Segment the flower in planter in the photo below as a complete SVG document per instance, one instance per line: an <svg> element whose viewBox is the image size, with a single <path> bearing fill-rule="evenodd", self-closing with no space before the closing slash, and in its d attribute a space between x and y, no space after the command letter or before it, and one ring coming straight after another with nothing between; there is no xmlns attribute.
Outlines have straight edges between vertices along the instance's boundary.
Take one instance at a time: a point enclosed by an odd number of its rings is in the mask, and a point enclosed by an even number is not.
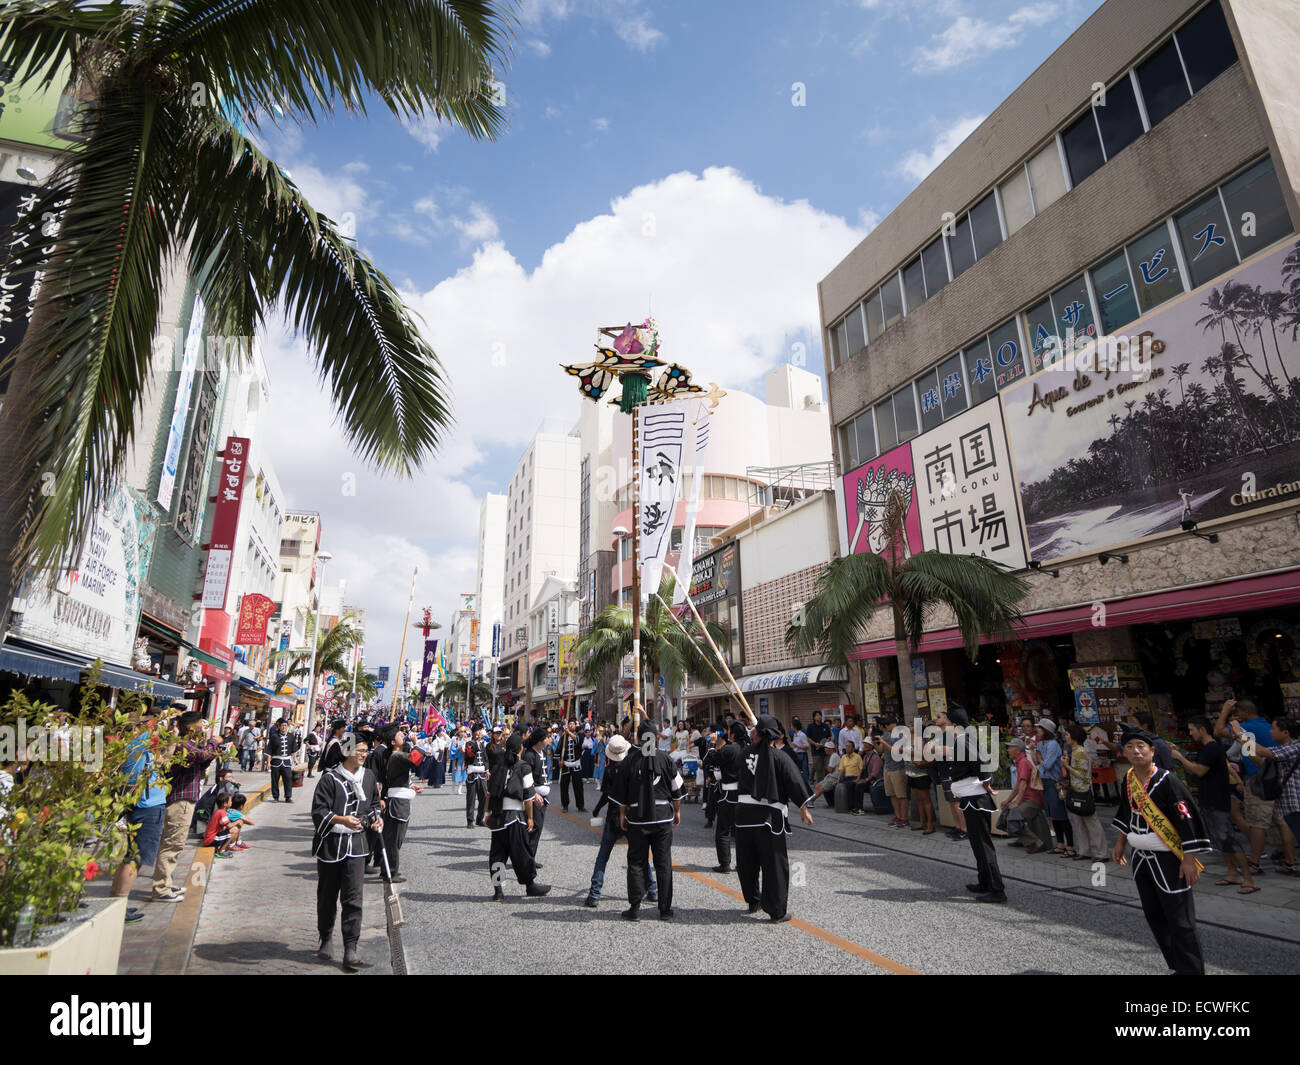
<svg viewBox="0 0 1300 1065"><path fill-rule="evenodd" d="M88 881L95 879L99 872L99 866L96 861L91 860L86 863L85 870L85 879Z"/></svg>

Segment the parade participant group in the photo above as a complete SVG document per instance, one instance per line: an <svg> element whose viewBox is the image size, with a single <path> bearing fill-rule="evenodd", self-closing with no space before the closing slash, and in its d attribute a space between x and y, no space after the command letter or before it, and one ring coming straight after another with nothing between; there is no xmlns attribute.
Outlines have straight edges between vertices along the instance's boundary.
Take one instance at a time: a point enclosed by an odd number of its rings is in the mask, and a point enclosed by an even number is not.
<svg viewBox="0 0 1300 1065"><path fill-rule="evenodd" d="M318 872L319 957L330 959L337 912L341 908L345 971L357 971L363 885L367 870L401 884L401 855L415 797L432 775L431 758L458 757L457 794L464 793L467 830L487 829L491 837L485 857L492 901L505 902L512 881L530 898L546 896L552 887L540 881L539 848L557 777L563 810L571 797L585 814L583 775L599 787L590 822L602 830L583 907L599 908L616 843L627 839L625 921L641 920L643 904L653 903L660 921L673 920L673 829L681 824L683 798L699 772L705 823L713 829L718 874L736 873L748 913L779 924L789 921L790 862L787 847L794 817L811 827L815 800L847 782L860 799L859 774L866 777L854 737L876 768L916 760L909 731L888 721L865 736L851 723L817 746L822 755L812 769L825 775L810 786L807 733L788 734L778 719L763 713L750 726L728 714L725 721L705 729L661 728L638 714L606 729L579 724L491 724L481 720L457 729L441 753L423 733L413 742L410 725L331 724L320 745L322 773L312 804ZM1205 817L1184 782L1160 764L1163 742L1135 718L1125 725L1112 748L1128 762L1113 823L1119 834L1109 855L1079 855L1132 866L1141 905L1156 945L1173 974L1204 974L1191 891L1202 871L1195 854L1215 848L1214 834L1231 830ZM944 737L934 764L943 792L972 851L976 880L966 886L979 903L1005 904L1009 900L991 835L998 806L990 769L961 737L971 724L967 711L954 701L934 721ZM1019 782L1001 806L1032 809L1041 799L1038 751L1031 767L1022 738L1013 737L1008 747ZM1049 755L1056 728L1045 720L1037 725ZM1289 748L1292 735L1283 728L1281 751ZM1253 762L1282 756L1266 749ZM1241 739L1236 717L1225 726Z"/></svg>

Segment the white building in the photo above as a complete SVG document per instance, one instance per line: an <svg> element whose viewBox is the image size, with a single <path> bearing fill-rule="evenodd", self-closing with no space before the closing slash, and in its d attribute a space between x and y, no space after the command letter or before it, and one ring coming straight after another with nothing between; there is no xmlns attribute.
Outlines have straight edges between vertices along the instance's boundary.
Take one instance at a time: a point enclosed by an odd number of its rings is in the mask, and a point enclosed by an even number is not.
<svg viewBox="0 0 1300 1065"><path fill-rule="evenodd" d="M507 499L506 495L489 493L484 498L480 506L476 583L477 603L480 620L480 673L485 675L492 651L493 627L502 623L504 607L504 570Z"/></svg>
<svg viewBox="0 0 1300 1065"><path fill-rule="evenodd" d="M576 705L575 678L565 674L563 664L572 661L571 656L564 653L571 645L578 632L579 608L574 581L549 575L544 581L530 609L528 617L529 667L529 691L532 708L545 716L558 716L562 710L573 710Z"/></svg>

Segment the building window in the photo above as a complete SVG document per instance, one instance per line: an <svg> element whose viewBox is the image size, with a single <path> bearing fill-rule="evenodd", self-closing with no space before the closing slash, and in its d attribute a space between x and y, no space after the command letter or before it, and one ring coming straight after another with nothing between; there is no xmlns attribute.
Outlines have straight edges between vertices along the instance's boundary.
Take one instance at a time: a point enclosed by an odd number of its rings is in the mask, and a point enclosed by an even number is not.
<svg viewBox="0 0 1300 1065"><path fill-rule="evenodd" d="M1240 255L1244 259L1291 232L1291 223L1271 159L1266 158L1223 185L1222 191ZM1254 235L1246 235L1242 232L1247 212L1254 216Z"/></svg>
<svg viewBox="0 0 1300 1065"><path fill-rule="evenodd" d="M925 277L927 297L932 297L949 282L948 268L942 238L937 238L922 251L921 256Z"/></svg>
<svg viewBox="0 0 1300 1065"><path fill-rule="evenodd" d="M1044 211L1067 191L1060 153L1054 138L1029 160L1027 165L1033 198L1033 206L1036 214Z"/></svg>
<svg viewBox="0 0 1300 1065"><path fill-rule="evenodd" d="M1031 364L1035 372L1057 361L1059 356L1059 343L1054 322L1054 315L1050 299L1046 297L1026 311L1027 336L1031 351Z"/></svg>
<svg viewBox="0 0 1300 1065"><path fill-rule="evenodd" d="M1224 214L1222 203L1217 189L1175 217L1175 224L1179 234L1192 287L1199 286L1236 265L1237 259Z"/></svg>
<svg viewBox="0 0 1300 1065"><path fill-rule="evenodd" d="M1132 80L1127 74L1106 90L1104 106L1093 108L1096 114L1106 158L1111 159L1145 132L1133 87Z"/></svg>
<svg viewBox="0 0 1300 1065"><path fill-rule="evenodd" d="M898 439L893 410L892 399L885 399L875 407L875 419L878 430L880 452L885 453L897 445Z"/></svg>
<svg viewBox="0 0 1300 1065"><path fill-rule="evenodd" d="M1008 234L1014 234L1035 216L1029 190L1029 180L1023 165L1004 181L999 188Z"/></svg>
<svg viewBox="0 0 1300 1065"><path fill-rule="evenodd" d="M989 334L989 348L992 355L998 389L1002 389L1025 376L1024 361L1019 336L1014 318Z"/></svg>
<svg viewBox="0 0 1300 1065"><path fill-rule="evenodd" d="M875 436L875 429L870 408L853 419L841 429L843 449L844 470L852 469L868 461L876 455Z"/></svg>
<svg viewBox="0 0 1300 1065"><path fill-rule="evenodd" d="M1174 34L1188 75L1192 92L1199 91L1237 61L1237 54L1219 0L1212 1Z"/></svg>
<svg viewBox="0 0 1300 1065"><path fill-rule="evenodd" d="M853 359L867 344L862 317L860 305L855 305L845 318L846 332L846 358Z"/></svg>
<svg viewBox="0 0 1300 1065"><path fill-rule="evenodd" d="M937 427L943 420L941 395L937 369L921 376L916 382L916 390L920 408L921 431L924 432Z"/></svg>
<svg viewBox="0 0 1300 1065"><path fill-rule="evenodd" d="M842 320L828 329L831 353L831 367L834 368L840 365L846 357L843 341L844 322Z"/></svg>
<svg viewBox="0 0 1300 1065"><path fill-rule="evenodd" d="M884 323L879 290L873 292L865 299L863 304L866 316L868 343L875 341L881 334L884 328Z"/></svg>
<svg viewBox="0 0 1300 1065"><path fill-rule="evenodd" d="M1137 75L1149 122L1155 126L1190 98L1190 94L1175 42L1171 38L1136 69Z"/></svg>
<svg viewBox="0 0 1300 1065"><path fill-rule="evenodd" d="M1055 318L1056 335L1062 340L1065 351L1077 350L1096 338L1096 327L1085 280L1081 275L1053 292L1051 297Z"/></svg>
<svg viewBox="0 0 1300 1065"><path fill-rule="evenodd" d="M955 222L953 234L947 238L953 278L958 276L975 263L975 252L968 215L963 215Z"/></svg>
<svg viewBox="0 0 1300 1065"><path fill-rule="evenodd" d="M900 443L918 435L919 430L917 422L917 407L912 383L909 383L895 393L892 398L894 417L898 439Z"/></svg>
<svg viewBox="0 0 1300 1065"><path fill-rule="evenodd" d="M963 352L972 406L996 395L997 385L987 337L982 337Z"/></svg>
<svg viewBox="0 0 1300 1065"><path fill-rule="evenodd" d="M888 329L904 316L901 289L897 272L881 285L881 295L884 320L884 329Z"/></svg>
<svg viewBox="0 0 1300 1065"><path fill-rule="evenodd" d="M1091 270L1093 288L1097 296L1102 330L1108 334L1112 334L1135 319L1139 315L1132 281L1125 254L1121 251Z"/></svg>
<svg viewBox="0 0 1300 1065"><path fill-rule="evenodd" d="M1072 184L1077 186L1104 164L1104 160L1093 110L1090 108L1061 132L1061 136Z"/></svg>
<svg viewBox="0 0 1300 1065"><path fill-rule="evenodd" d="M923 270L919 255L903 268L903 280L908 314L920 305L926 300Z"/></svg>
<svg viewBox="0 0 1300 1065"><path fill-rule="evenodd" d="M989 193L971 209L969 216L977 259L984 257L1002 242L1002 232L998 214L996 199L993 193Z"/></svg>
<svg viewBox="0 0 1300 1065"><path fill-rule="evenodd" d="M1183 291L1182 281L1168 226L1162 222L1132 243L1126 249L1141 311L1145 312Z"/></svg>
<svg viewBox="0 0 1300 1065"><path fill-rule="evenodd" d="M948 419L967 409L968 403L965 384L961 368L961 355L957 354L942 362L938 369L938 382L942 405L942 418Z"/></svg>

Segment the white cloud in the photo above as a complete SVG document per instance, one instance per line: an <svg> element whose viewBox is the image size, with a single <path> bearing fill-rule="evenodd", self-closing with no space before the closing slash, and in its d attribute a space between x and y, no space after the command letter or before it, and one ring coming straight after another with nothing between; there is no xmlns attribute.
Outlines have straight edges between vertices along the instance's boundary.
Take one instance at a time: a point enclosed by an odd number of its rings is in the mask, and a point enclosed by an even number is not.
<svg viewBox="0 0 1300 1065"><path fill-rule="evenodd" d="M545 109L544 114L544 118L549 119L557 118L561 115L561 111L554 106L548 105Z"/></svg>
<svg viewBox="0 0 1300 1065"><path fill-rule="evenodd" d="M351 177L347 167L340 173L327 173L308 163L293 162L285 168L291 173L292 178L314 209L341 224L349 214L357 221L364 221L374 217L374 210L365 189Z"/></svg>
<svg viewBox="0 0 1300 1065"><path fill-rule="evenodd" d="M551 48L549 44L539 39L530 39L527 44L539 57L546 58L551 54Z"/></svg>
<svg viewBox="0 0 1300 1065"><path fill-rule="evenodd" d="M368 662L395 665L412 565L421 566L415 605L430 604L445 623L457 593L473 587L480 488L469 485L486 452L521 449L545 415L576 422L581 402L575 383L558 365L590 360L596 326L642 317L650 304L662 330L665 354L689 364L699 380L754 390L764 373L785 356L787 333L818 333L817 282L864 236L863 229L801 201L785 202L769 196L732 169L714 168L700 174L680 172L635 188L548 248L535 268L527 270L499 240L480 245L468 266L427 291L405 291L452 384L456 430L447 447L410 483L367 475L345 445L300 344L267 343L273 401L265 424L279 477L293 506L321 511L324 544L335 556L328 579L349 578L349 599L369 610ZM357 472L357 495L342 495L343 474ZM472 202L464 226L477 225ZM455 203L449 194L439 194L439 204Z"/></svg>
<svg viewBox="0 0 1300 1065"><path fill-rule="evenodd" d="M450 125L430 113L418 118L412 117L403 120L402 125L413 138L425 147L427 151L435 151L441 140L451 129Z"/></svg>
<svg viewBox="0 0 1300 1065"><path fill-rule="evenodd" d="M495 218L490 211L482 204L476 202L470 204L467 217L453 219L452 224L462 235L466 242L479 244L496 239L499 234L499 228Z"/></svg>
<svg viewBox="0 0 1300 1065"><path fill-rule="evenodd" d="M603 132L608 130L610 126L610 120L605 117L596 117L591 120L591 125L593 129L599 132Z"/></svg>
<svg viewBox="0 0 1300 1065"><path fill-rule="evenodd" d="M881 213L871 208L860 207L857 214L859 227L864 233L868 233L876 228L882 218Z"/></svg>
<svg viewBox="0 0 1300 1065"><path fill-rule="evenodd" d="M941 162L975 129L985 120L985 114L960 118L940 133L928 153L914 150L907 153L900 160L897 171L901 175L919 183Z"/></svg>
<svg viewBox="0 0 1300 1065"><path fill-rule="evenodd" d="M643 9L641 0L521 0L518 11L521 23L531 29L538 29L546 20L562 21L576 15L607 22L622 41L636 51L647 52L666 39L663 32L651 25L648 13Z"/></svg>
<svg viewBox="0 0 1300 1065"><path fill-rule="evenodd" d="M633 16L615 19L615 31L622 40L634 49L643 52L648 52L664 39L664 34L650 25L645 15L638 14Z"/></svg>
<svg viewBox="0 0 1300 1065"><path fill-rule="evenodd" d="M415 211L426 216L434 221L439 221L439 213L437 205L433 198L429 196L424 196L413 205Z"/></svg>
<svg viewBox="0 0 1300 1065"><path fill-rule="evenodd" d="M1057 15L1060 9L1059 4L1054 2L1041 2L1024 6L1015 10L1004 23L991 23L985 20L962 15L940 34L935 35L933 46L919 48L912 69L917 72L940 72L958 67L976 58L1019 44L1027 30L1045 24Z"/></svg>

